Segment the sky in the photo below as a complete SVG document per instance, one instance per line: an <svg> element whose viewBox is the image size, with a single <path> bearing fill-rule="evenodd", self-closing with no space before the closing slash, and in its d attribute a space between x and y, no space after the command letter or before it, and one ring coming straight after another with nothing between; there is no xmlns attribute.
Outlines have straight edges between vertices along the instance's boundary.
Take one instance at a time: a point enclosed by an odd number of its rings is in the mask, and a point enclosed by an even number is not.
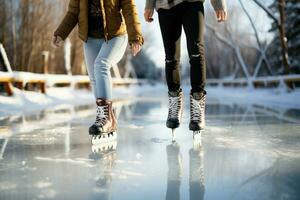
<svg viewBox="0 0 300 200"><path fill-rule="evenodd" d="M142 25L143 32L145 36L145 44L150 40L151 42L148 48L144 49L159 68L164 66L164 52L162 40L156 11L154 17L154 22L150 23L145 22L143 15L144 10L145 0L136 0L136 3L141 21ZM247 0L243 0L243 2L250 13L254 18L254 20L260 34L261 40L270 40L273 35L267 32L270 29L271 21L268 17L256 4L251 1ZM229 8L241 9L237 0L231 1L233 0L228 0L227 3L229 20L235 20L239 23L239 27L241 31L245 31L245 34L252 34L252 31L250 27L250 24L245 14L242 14L238 19L230 18L231 14L230 12L236 11ZM184 32L181 39L182 47L182 58L186 58L187 56L185 37ZM206 13L213 12L213 10L209 0L205 0L205 5ZM264 3L269 4L272 0L265 0ZM147 41L147 35L151 35L151 39L150 37ZM209 15L206 17L211 17L214 15ZM183 61L188 59L182 59Z"/></svg>

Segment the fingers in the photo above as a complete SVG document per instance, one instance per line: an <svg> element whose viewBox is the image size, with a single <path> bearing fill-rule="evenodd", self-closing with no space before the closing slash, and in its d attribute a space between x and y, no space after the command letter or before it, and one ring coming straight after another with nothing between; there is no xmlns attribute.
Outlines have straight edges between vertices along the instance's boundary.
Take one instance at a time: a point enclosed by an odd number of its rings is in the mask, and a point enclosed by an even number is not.
<svg viewBox="0 0 300 200"><path fill-rule="evenodd" d="M225 21L226 19L226 12L224 11L222 12L221 13L221 21Z"/></svg>
<svg viewBox="0 0 300 200"><path fill-rule="evenodd" d="M154 9L153 11L153 9L145 9L144 14L145 21L149 22L150 24L153 20Z"/></svg>
<svg viewBox="0 0 300 200"><path fill-rule="evenodd" d="M133 45L131 51L132 55L135 56L136 56L138 52L138 48L137 45Z"/></svg>
<svg viewBox="0 0 300 200"><path fill-rule="evenodd" d="M62 46L63 41L61 37L57 36L53 36L51 45L53 46L51 47L58 48L61 46Z"/></svg>
<svg viewBox="0 0 300 200"><path fill-rule="evenodd" d="M218 22L222 22L222 11L218 11L217 14L217 18Z"/></svg>
<svg viewBox="0 0 300 200"><path fill-rule="evenodd" d="M228 20L227 19L227 11L224 11L224 21Z"/></svg>
<svg viewBox="0 0 300 200"><path fill-rule="evenodd" d="M58 48L57 43L57 38L58 37L54 36L52 38L51 46L54 48Z"/></svg>
<svg viewBox="0 0 300 200"><path fill-rule="evenodd" d="M153 19L151 15L151 13L147 12L144 14L145 21L150 23L154 20Z"/></svg>
<svg viewBox="0 0 300 200"><path fill-rule="evenodd" d="M139 53L141 49L141 45L136 43L135 43L131 45L131 52L133 56L135 56Z"/></svg>
<svg viewBox="0 0 300 200"><path fill-rule="evenodd" d="M219 22L223 22L227 20L227 12L223 10L218 10L217 12L216 10L217 21Z"/></svg>

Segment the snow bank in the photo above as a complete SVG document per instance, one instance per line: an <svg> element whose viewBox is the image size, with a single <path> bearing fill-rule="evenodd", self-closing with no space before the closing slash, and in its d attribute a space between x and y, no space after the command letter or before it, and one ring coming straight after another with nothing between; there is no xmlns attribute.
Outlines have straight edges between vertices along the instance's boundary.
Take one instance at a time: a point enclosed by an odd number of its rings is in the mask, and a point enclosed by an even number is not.
<svg viewBox="0 0 300 200"><path fill-rule="evenodd" d="M40 93L31 91L22 91L14 87L14 96L10 97L0 95L0 117L9 116L9 115L18 114L37 111L63 104L67 104L76 105L92 103L94 101L92 93L86 90L73 90L70 88L47 88L47 94Z"/></svg>
<svg viewBox="0 0 300 200"><path fill-rule="evenodd" d="M298 89L291 92L284 92L279 89L259 89L237 88L233 88L211 87L207 87L208 94L208 98L217 98L225 102L230 102L238 104L243 104L250 105L252 104L265 105L269 107L292 108L300 109L300 90Z"/></svg>
<svg viewBox="0 0 300 200"><path fill-rule="evenodd" d="M81 105L94 104L95 99L92 92L84 89L80 90L76 89L72 89L69 87L57 88L53 88L49 87L51 88L47 88L47 94L43 94L38 92L28 91L22 91L14 87L14 96L10 97L0 95L0 118L7 116L39 111L48 108L54 107L60 105ZM128 99L148 93L150 95L156 94L162 91L162 85L158 84L156 86L146 85L140 86L136 85L128 87L122 86L114 88L113 95L115 99L126 98Z"/></svg>
<svg viewBox="0 0 300 200"><path fill-rule="evenodd" d="M14 79L18 80L22 80L24 82L29 82L30 80L45 81L45 75L43 74L34 73L28 72L14 71L13 74Z"/></svg>
<svg viewBox="0 0 300 200"><path fill-rule="evenodd" d="M94 104L94 97L91 91L72 89L68 87L62 88L47 88L47 94L43 94L36 92L28 91L24 91L14 88L14 96L10 97L2 96L0 94L0 118L12 115L38 111L60 105L81 105ZM207 87L208 95L208 102L212 99L218 99L220 103L231 103L251 105L252 104L265 105L269 107L292 108L300 109L300 91L299 89L289 93L287 92L282 92L276 89L252 89L254 90L239 88L238 88ZM122 86L114 88L113 95L115 99L126 99L130 100L137 97L156 98L160 98L163 96L167 97L167 88L165 84L161 83L156 85L145 84L140 86L136 85L130 86L131 87ZM190 88L188 85L183 88L187 100Z"/></svg>
<svg viewBox="0 0 300 200"><path fill-rule="evenodd" d="M7 78L13 78L13 74L8 72L4 72L0 71L0 77Z"/></svg>

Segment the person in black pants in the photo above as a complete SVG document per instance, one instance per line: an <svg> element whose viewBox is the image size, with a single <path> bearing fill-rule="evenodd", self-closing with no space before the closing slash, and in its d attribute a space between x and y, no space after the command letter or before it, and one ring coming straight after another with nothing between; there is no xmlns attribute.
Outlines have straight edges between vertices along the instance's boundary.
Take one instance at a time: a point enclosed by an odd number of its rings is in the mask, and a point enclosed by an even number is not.
<svg viewBox="0 0 300 200"><path fill-rule="evenodd" d="M191 83L190 104L190 119L189 130L196 131L203 129L205 125L205 101L206 93L205 89L206 71L204 47L204 28L205 24L204 19L204 8L203 1L199 0L188 1L172 0L162 0L158 2L155 0L146 0L146 6L144 15L147 22L152 22L153 20L152 16L155 8L157 9L160 27L164 45L165 53L165 71L168 88L169 102L169 111L166 126L173 129L179 127L182 114L183 97L180 85L180 43L182 28L184 29L186 36L190 65L190 79ZM218 21L225 21L227 13L224 0L212 0L217 15Z"/></svg>

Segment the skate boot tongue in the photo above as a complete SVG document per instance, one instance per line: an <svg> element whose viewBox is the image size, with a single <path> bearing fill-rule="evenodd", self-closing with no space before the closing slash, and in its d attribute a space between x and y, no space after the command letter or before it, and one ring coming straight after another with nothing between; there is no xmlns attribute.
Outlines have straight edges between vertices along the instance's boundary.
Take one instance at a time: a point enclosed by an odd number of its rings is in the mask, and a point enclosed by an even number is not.
<svg viewBox="0 0 300 200"><path fill-rule="evenodd" d="M196 100L201 100L206 94L205 90L204 92L196 92L192 93L193 98Z"/></svg>
<svg viewBox="0 0 300 200"><path fill-rule="evenodd" d="M109 102L104 99L99 98L96 100L96 104L99 106L104 106L108 104Z"/></svg>
<svg viewBox="0 0 300 200"><path fill-rule="evenodd" d="M173 91L169 91L168 93L170 97L176 97L180 96L180 94L182 90L180 89L181 90Z"/></svg>

